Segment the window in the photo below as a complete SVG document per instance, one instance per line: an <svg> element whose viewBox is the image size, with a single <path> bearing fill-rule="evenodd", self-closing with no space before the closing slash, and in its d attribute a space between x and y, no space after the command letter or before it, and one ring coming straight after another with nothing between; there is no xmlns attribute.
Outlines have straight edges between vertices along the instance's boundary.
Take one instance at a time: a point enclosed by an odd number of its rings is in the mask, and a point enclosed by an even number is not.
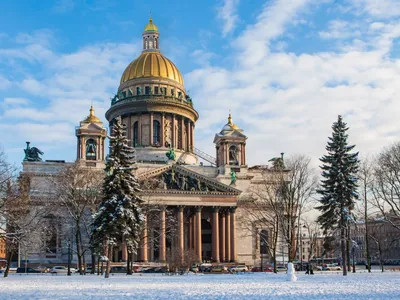
<svg viewBox="0 0 400 300"><path fill-rule="evenodd" d="M179 91L178 94L178 98L182 98L182 92Z"/></svg>
<svg viewBox="0 0 400 300"><path fill-rule="evenodd" d="M140 95L141 93L141 88L140 87L136 87L136 95Z"/></svg>
<svg viewBox="0 0 400 300"><path fill-rule="evenodd" d="M155 94L159 94L159 87L157 86L155 87L154 88L154 92Z"/></svg>
<svg viewBox="0 0 400 300"><path fill-rule="evenodd" d="M146 86L145 89L145 94L148 95L151 93L151 88L148 86Z"/></svg>
<svg viewBox="0 0 400 300"><path fill-rule="evenodd" d="M136 147L138 146L138 122L137 120L134 124L133 129L133 146Z"/></svg>
<svg viewBox="0 0 400 300"><path fill-rule="evenodd" d="M97 154L96 156L97 150L97 145L94 139L88 139L86 142L86 160L96 160Z"/></svg>
<svg viewBox="0 0 400 300"><path fill-rule="evenodd" d="M153 123L153 145L161 144L160 143L160 122L156 120L154 120Z"/></svg>

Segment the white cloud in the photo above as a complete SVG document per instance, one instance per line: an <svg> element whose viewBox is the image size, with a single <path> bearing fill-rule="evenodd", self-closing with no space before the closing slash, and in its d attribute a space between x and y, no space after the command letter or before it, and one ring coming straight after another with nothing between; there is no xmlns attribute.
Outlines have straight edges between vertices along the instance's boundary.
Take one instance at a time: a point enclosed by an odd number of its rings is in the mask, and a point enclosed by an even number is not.
<svg viewBox="0 0 400 300"><path fill-rule="evenodd" d="M392 17L396 17L400 16L400 4L399 0L348 0L347 2L359 13L366 13L372 16L387 19Z"/></svg>
<svg viewBox="0 0 400 300"><path fill-rule="evenodd" d="M239 0L223 0L223 4L219 7L218 8L218 17L222 22L223 23L222 34L224 37L233 32L235 29L239 20L239 17L237 13L237 7L239 3Z"/></svg>
<svg viewBox="0 0 400 300"><path fill-rule="evenodd" d="M333 20L329 22L327 31L321 31L319 32L319 36L324 39L343 39L359 37L361 34L360 30L357 28L357 24L341 20Z"/></svg>

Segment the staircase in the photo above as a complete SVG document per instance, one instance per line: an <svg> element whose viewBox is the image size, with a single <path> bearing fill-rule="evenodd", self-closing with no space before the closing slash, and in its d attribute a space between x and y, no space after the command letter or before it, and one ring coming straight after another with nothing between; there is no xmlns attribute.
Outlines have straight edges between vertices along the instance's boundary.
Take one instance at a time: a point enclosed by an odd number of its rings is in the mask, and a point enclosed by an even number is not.
<svg viewBox="0 0 400 300"><path fill-rule="evenodd" d="M194 153L199 157L215 166L216 166L216 158L215 158L208 154L204 152L199 149L194 147Z"/></svg>

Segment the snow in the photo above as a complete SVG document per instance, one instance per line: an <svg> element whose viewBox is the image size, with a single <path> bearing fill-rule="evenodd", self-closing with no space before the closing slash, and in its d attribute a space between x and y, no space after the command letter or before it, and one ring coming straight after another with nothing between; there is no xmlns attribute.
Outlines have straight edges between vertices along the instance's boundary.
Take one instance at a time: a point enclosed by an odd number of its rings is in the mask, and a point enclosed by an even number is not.
<svg viewBox="0 0 400 300"><path fill-rule="evenodd" d="M11 274L9 278L0 278L0 299L158 299L281 299L400 299L400 272L370 273L358 273L343 277L340 273L322 273L311 275L297 274L297 282L288 282L286 273L251 273L238 275L230 274L179 275L169 276L158 274L135 274L131 276L120 274L112 276L108 279L94 275L81 276L75 273L70 277L64 275L52 276L48 274L40 275L23 275Z"/></svg>

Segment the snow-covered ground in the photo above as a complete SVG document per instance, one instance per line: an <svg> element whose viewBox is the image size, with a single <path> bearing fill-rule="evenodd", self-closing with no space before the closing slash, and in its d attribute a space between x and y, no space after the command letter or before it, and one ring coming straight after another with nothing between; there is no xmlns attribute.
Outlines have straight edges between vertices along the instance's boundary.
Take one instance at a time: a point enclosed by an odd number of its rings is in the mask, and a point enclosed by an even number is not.
<svg viewBox="0 0 400 300"><path fill-rule="evenodd" d="M63 275L54 276L48 275L23 275L11 274L9 278L0 278L0 299L140 299L272 299L276 298L285 299L400 299L400 272L391 272L381 273L375 272L370 274L366 273L357 273L344 277L337 273L326 273L311 275L297 274L298 278L296 282L288 282L285 274L263 274L259 273L238 275L226 274L219 274L172 276L155 275L149 274L127 276L120 274L107 279L93 275L80 276L76 274L70 277Z"/></svg>

